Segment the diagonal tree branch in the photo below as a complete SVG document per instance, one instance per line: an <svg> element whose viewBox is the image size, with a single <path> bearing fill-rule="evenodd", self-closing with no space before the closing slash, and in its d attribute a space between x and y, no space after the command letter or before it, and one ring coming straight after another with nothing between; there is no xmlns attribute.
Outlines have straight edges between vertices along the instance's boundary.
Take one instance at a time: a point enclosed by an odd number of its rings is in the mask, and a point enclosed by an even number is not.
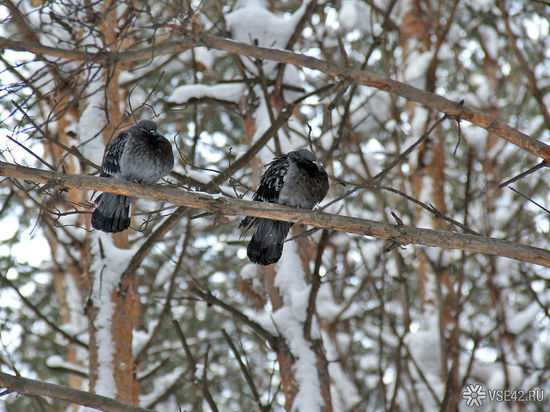
<svg viewBox="0 0 550 412"><path fill-rule="evenodd" d="M188 192L175 187L155 185L141 185L136 183L113 179L92 176L64 174L0 162L0 175L41 183L54 183L62 187L102 191L165 201L192 208L208 210L217 214L264 217L309 225L329 229L384 239L400 244L415 244L474 252L504 257L550 267L550 251L545 249L478 235L457 233L446 231L417 228L405 225L395 225L364 219L295 208L270 203L258 202L214 196L199 192Z"/></svg>
<svg viewBox="0 0 550 412"><path fill-rule="evenodd" d="M444 113L450 118L460 118L490 131L496 135L541 158L550 161L550 147L541 141L517 130L486 113L467 106L462 106L444 97L368 71L347 67L305 55L284 50L262 47L243 43L207 34L195 34L187 33L185 38L167 41L157 45L137 50L130 50L119 52L111 52L103 50L91 52L50 47L34 42L13 40L0 36L0 47L20 51L26 51L39 55L49 55L72 60L82 60L107 64L151 59L161 55L181 52L195 47L204 46L236 54L301 66L321 71L327 75L348 78L360 84L397 95Z"/></svg>
<svg viewBox="0 0 550 412"><path fill-rule="evenodd" d="M55 384L47 383L32 379L15 376L0 372L0 387L4 387L10 392L16 392L21 394L37 396L43 396L93 408L98 410L112 412L146 412L150 410L122 402L103 396Z"/></svg>

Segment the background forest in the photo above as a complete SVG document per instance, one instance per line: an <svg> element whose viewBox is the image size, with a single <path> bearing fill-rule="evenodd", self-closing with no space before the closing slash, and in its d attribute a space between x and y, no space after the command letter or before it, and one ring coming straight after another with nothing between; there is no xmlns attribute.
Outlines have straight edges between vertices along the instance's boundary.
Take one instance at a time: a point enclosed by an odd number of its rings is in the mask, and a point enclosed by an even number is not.
<svg viewBox="0 0 550 412"><path fill-rule="evenodd" d="M465 385L479 383L486 389L546 390L546 401L523 404L484 402L487 410L544 410L550 395L550 186L546 166L550 156L550 4L544 1L436 0L251 0L79 1L4 0L0 1L0 213L0 387L0 411L84 410L83 404L107 410L219 411L293 411L471 410L462 395ZM241 200L231 214L150 194L165 188L202 194L203 204L226 198L250 200L265 166L276 154L311 147L329 174L331 189L319 208L341 218L337 221L311 216L312 225L293 225L280 263L264 268L250 263L237 226L247 209ZM140 119L153 119L173 145L176 166L160 187L147 186L135 204L131 230L112 236L91 229L92 195L99 178L71 184L23 173L23 166L59 173L97 177L106 144ZM6 373L54 384L47 393L30 381L23 390ZM140 406L132 409L80 392L69 392L69 387ZM364 218L360 231L345 217Z"/></svg>

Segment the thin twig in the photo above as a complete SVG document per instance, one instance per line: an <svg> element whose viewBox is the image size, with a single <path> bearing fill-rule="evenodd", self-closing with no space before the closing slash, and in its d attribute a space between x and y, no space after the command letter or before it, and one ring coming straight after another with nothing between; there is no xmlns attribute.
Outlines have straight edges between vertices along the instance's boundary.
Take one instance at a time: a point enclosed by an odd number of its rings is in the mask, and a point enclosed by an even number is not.
<svg viewBox="0 0 550 412"><path fill-rule="evenodd" d="M512 187L509 187L510 191L511 190L523 198L527 200L546 212L546 213L550 214L550 210L546 208L540 204L529 197L520 192Z"/></svg>
<svg viewBox="0 0 550 412"><path fill-rule="evenodd" d="M190 291L197 296L209 304L217 306L227 311L237 319L249 326L252 329L267 342L274 350L282 344L281 338L273 335L256 322L252 320L247 316L232 306L217 298L209 291L204 291L195 286L191 286Z"/></svg>
<svg viewBox="0 0 550 412"><path fill-rule="evenodd" d="M206 374L208 361L208 349L205 356L205 360L203 368L203 373L201 378L196 375L197 369L197 364L196 360L191 351L179 322L175 318L173 322L176 332L181 342L183 348L191 367L194 377L195 381L201 389L203 394L209 405L214 412L218 411L217 405L215 403L208 387L207 378Z"/></svg>
<svg viewBox="0 0 550 412"><path fill-rule="evenodd" d="M58 146L67 152L72 154L76 157L81 161L86 164L98 171L102 169L97 165L85 157L77 150L69 147L65 145L58 140L53 138L43 131L41 127L26 113L18 103L13 100L11 101L16 107L41 135L49 141ZM52 165L51 169L55 169Z"/></svg>
<svg viewBox="0 0 550 412"><path fill-rule="evenodd" d="M506 181L498 185L499 188L502 188L508 186L508 185L517 181L528 175L533 173L543 167L549 166L549 164L545 159L538 164L521 173Z"/></svg>
<svg viewBox="0 0 550 412"><path fill-rule="evenodd" d="M222 334L224 337L235 357L239 364L239 366L252 392L254 399L258 406L261 411L266 411L270 410L269 406L263 405L257 388L252 377L251 372L246 366L243 362L237 349L226 330L222 328Z"/></svg>
<svg viewBox="0 0 550 412"><path fill-rule="evenodd" d="M392 169L409 156L414 150L417 147L426 140L437 126L449 117L445 114L431 126L429 130L426 132L410 146L396 157L380 172L368 181L349 190L347 192L324 205L321 209L325 209L335 203L347 197L361 189L372 185L374 183L379 184L382 180Z"/></svg>
<svg viewBox="0 0 550 412"><path fill-rule="evenodd" d="M322 256L325 248L328 242L329 234L329 230L322 230L321 239L319 240L315 262L314 270L312 276L311 290L309 296L306 317L303 328L304 332L304 338L309 341L311 338L311 328L312 322L316 309L316 301L318 292L321 285L320 269L322 261Z"/></svg>
<svg viewBox="0 0 550 412"><path fill-rule="evenodd" d="M0 274L0 281L6 284L15 291L22 301L28 307L41 319L49 326L54 330L70 341L70 342L75 343L84 348L88 348L88 345L76 337L71 335L60 328L53 322L41 313L41 311L23 295L15 285L6 277Z"/></svg>

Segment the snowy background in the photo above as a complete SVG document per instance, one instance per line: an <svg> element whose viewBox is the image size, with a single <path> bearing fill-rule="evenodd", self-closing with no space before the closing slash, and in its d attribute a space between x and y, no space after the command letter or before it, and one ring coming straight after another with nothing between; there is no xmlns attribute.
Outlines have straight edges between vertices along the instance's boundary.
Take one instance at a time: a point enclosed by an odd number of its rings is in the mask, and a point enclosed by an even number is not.
<svg viewBox="0 0 550 412"><path fill-rule="evenodd" d="M387 252L384 240L330 231L318 269L321 280L309 337L303 333L322 232L295 226L279 263L266 271L247 262L246 239L239 239L238 218L231 216L225 221L190 210L151 249L135 274L139 306L132 338L140 405L163 411L210 409L197 382L207 376L209 390L219 410L260 410L259 403L277 410L292 404L295 411L327 410L327 398L335 411L389 410L435 410L451 404L468 411L460 394L466 383L479 383L488 388L544 389L550 397L550 269L521 262L460 251L410 245ZM219 186L226 196L250 198L265 165L278 153L311 146L331 176L331 189L321 207L373 177L424 133L442 114L380 90L353 84L317 71L196 46L190 50L112 66L5 50L0 55L0 160L40 168L57 168L83 174L97 173L93 167L49 142L43 133L73 148L96 165L101 164L105 143L135 119L152 118L173 145L177 165L167 183L198 191L241 156L269 128L285 106L309 94L254 159ZM192 1L192 19L180 2L155 2L138 6L122 1L109 11L99 2L34 2L6 3L0 6L0 36L71 50L120 50L146 47L185 37L185 29L197 30L249 44L290 50L339 64L372 71L481 110L542 141L550 144L550 66L549 7L538 2L345 0L336 2L239 0L235 2ZM33 184L5 179L0 182L0 368L4 372L89 390L89 322L97 329L96 393L116 398L112 320L116 308L110 299L122 273L155 229L177 209L172 205L139 198L125 248L107 235L89 230L90 192L41 190ZM407 225L462 232L464 227L480 234L548 249L550 190L545 167L508 186L524 195L498 185L540 162L536 157L476 125L447 120L410 156L386 175L380 189L364 188L328 206L327 212L393 223L392 210ZM286 370L281 352L239 317L237 311L286 344L292 366ZM0 411L32 410L31 397L2 396ZM255 384L249 386L221 330L228 332ZM170 319L178 319L197 364L191 365ZM192 292L197 286L232 308L233 312ZM462 229L428 212L429 205L464 225ZM43 404L61 411L68 404L44 399ZM91 300L98 312L92 321L85 309ZM330 393L323 393L324 370L328 371ZM115 38L107 36L109 21L116 23ZM489 409L508 410L511 404L484 405ZM294 387L287 387L283 375L289 369ZM320 367L318 341L328 365ZM34 122L25 117L11 101L18 103Z"/></svg>

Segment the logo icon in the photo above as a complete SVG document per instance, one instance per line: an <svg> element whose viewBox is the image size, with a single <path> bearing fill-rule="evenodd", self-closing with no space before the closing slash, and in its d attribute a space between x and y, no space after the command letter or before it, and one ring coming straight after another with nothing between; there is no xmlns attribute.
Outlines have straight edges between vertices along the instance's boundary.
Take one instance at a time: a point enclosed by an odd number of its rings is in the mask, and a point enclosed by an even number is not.
<svg viewBox="0 0 550 412"><path fill-rule="evenodd" d="M465 400L466 406L472 407L475 406L481 407L485 398L487 398L487 394L482 385L480 384L469 384L463 389L462 396Z"/></svg>

